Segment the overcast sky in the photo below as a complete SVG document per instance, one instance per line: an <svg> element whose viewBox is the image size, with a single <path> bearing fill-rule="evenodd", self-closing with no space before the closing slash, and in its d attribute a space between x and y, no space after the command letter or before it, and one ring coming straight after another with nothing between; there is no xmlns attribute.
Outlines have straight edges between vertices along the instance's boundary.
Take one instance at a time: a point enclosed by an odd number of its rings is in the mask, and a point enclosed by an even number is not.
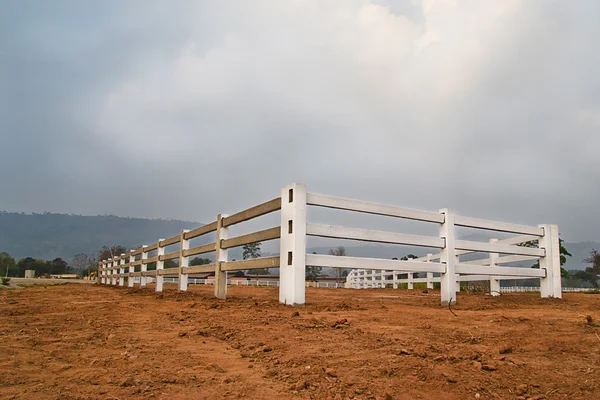
<svg viewBox="0 0 600 400"><path fill-rule="evenodd" d="M566 241L600 240L600 23L600 2L552 0L440 0L318 1L314 0L190 1L4 1L0 7L0 210L97 214L211 221L218 212L231 213L279 195L281 186L294 182L306 183L309 191L430 210L451 206L463 215L531 224L558 223Z"/></svg>

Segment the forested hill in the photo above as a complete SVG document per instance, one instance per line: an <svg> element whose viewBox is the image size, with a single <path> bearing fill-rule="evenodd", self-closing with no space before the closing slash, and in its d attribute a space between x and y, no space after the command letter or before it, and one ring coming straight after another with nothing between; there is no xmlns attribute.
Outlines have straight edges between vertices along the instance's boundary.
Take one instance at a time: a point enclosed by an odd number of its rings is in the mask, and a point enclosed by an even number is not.
<svg viewBox="0 0 600 400"><path fill-rule="evenodd" d="M130 218L117 217L112 215L100 216L86 216L48 213L40 214L32 214L0 212L0 252L6 252L16 259L27 257L39 258L50 260L59 257L67 259L78 253L97 253L103 245L122 245L126 247L134 247L144 244L153 244L159 238L167 238L178 234L181 229L191 229L202 225L201 223L173 220Z"/></svg>

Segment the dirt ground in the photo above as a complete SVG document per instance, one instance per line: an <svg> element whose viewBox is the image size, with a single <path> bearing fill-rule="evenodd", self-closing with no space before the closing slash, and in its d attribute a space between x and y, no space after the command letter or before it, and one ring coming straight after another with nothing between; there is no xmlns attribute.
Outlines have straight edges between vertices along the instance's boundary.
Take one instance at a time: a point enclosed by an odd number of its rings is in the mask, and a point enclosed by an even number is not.
<svg viewBox="0 0 600 400"><path fill-rule="evenodd" d="M155 293L152 287L144 289L71 284L0 291L0 398L111 399L210 399L215 398L281 399L290 398L337 399L517 399L600 399L600 295L574 293L565 295L563 300L540 299L538 294L506 294L496 298L481 294L460 294L452 312L439 304L439 293L402 290L307 289L307 306L295 307L279 305L277 288L232 287L227 300L212 299L212 286L194 286L188 293L177 293L175 285L167 285L164 294Z"/></svg>

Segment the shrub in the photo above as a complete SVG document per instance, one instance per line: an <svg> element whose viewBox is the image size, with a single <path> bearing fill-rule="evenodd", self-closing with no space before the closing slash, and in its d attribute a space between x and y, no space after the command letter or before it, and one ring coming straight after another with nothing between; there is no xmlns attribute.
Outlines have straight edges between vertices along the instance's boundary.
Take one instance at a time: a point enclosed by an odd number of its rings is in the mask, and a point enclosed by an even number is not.
<svg viewBox="0 0 600 400"><path fill-rule="evenodd" d="M2 280L1 281L2 285L8 285L11 279L12 278L4 277L0 279Z"/></svg>

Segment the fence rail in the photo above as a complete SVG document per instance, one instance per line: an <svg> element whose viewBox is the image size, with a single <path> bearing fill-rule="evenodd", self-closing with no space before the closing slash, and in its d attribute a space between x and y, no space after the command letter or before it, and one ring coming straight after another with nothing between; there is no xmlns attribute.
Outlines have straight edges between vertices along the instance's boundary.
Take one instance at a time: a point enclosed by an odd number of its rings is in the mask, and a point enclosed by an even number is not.
<svg viewBox="0 0 600 400"><path fill-rule="evenodd" d="M284 304L304 304L306 265L350 269L345 286L354 288L396 286L402 284L427 283L428 287L435 282L440 282L442 303L454 303L460 282L489 280L492 292L500 293L500 279L539 279L541 297L561 297L560 264L558 229L556 225L529 226L481 219L457 215L450 209L442 209L437 212L412 209L306 192L305 185L293 184L282 188L281 196L231 215L218 214L214 222L192 230L182 230L179 234L101 262L99 266L100 283L132 287L136 283L145 286L151 278L156 282L156 291L162 291L164 282L176 279L180 290L187 290L189 284L198 280L190 274L214 272L214 291L217 298L225 298L227 286L226 272L267 268L280 268L279 299ZM312 254L306 254L306 240L308 236L416 246L439 249L440 253L410 260L393 260ZM426 236L404 233L307 223L307 210L311 207L346 210L352 212L427 222L439 226L439 236ZM229 249L252 243L280 239L280 255L241 261L230 261L228 255ZM243 223L280 210L280 225L234 237L229 237L229 227ZM485 231L509 233L510 237L502 239L492 238L487 242L456 239L456 227L467 227ZM214 263L189 267L189 257L214 252ZM505 266L505 264L539 259L540 269ZM215 241L190 248L190 241L211 233L215 235ZM462 255L486 252L486 257L471 261L460 261ZM178 260L178 267L165 268L165 261ZM179 249L165 254L165 248L179 244ZM536 240L537 247L519 245ZM424 273L427 277L415 277L415 273ZM154 263L155 269L147 270ZM406 273L407 278L399 279Z"/></svg>

